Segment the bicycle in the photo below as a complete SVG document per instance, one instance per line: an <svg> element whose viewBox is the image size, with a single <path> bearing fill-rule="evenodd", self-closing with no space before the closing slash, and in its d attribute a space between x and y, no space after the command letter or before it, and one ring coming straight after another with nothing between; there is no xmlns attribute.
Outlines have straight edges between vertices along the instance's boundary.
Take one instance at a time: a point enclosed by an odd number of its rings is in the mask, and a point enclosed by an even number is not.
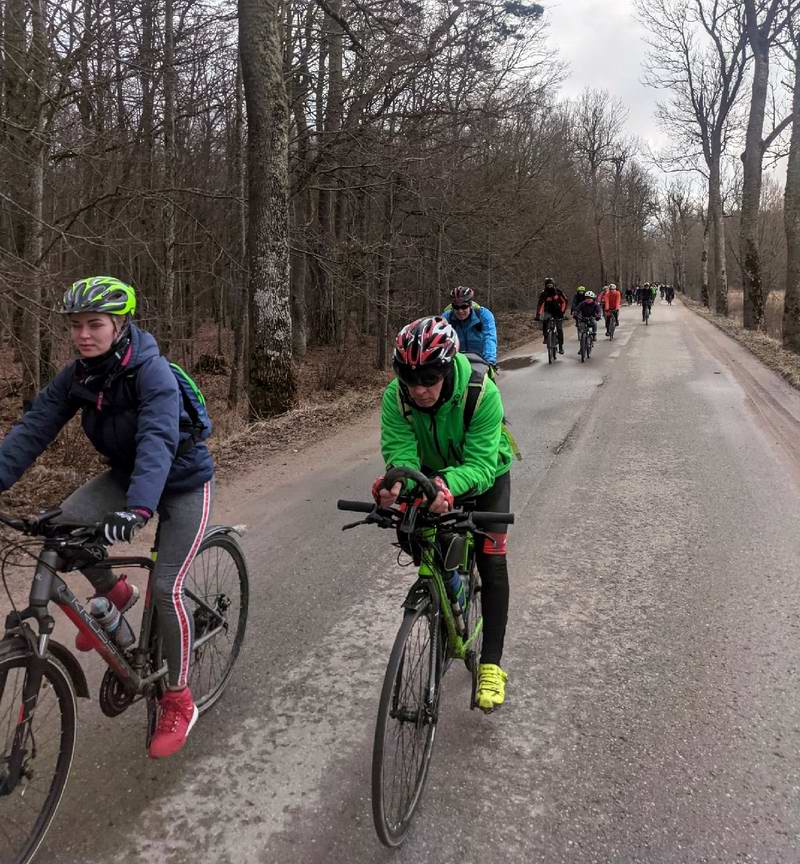
<svg viewBox="0 0 800 864"><path fill-rule="evenodd" d="M651 310L649 303L643 303L642 315L644 324L648 327L648 321L650 316Z"/></svg>
<svg viewBox="0 0 800 864"><path fill-rule="evenodd" d="M579 348L581 363L590 358L594 339L592 329L589 325L589 320L578 318L576 323L578 328Z"/></svg>
<svg viewBox="0 0 800 864"><path fill-rule="evenodd" d="M403 603L404 615L389 658L381 692L374 738L371 779L373 820L379 840L388 848L401 845L408 832L426 781L439 717L439 703L443 677L453 660L463 660L472 677L470 709L477 707L476 698L483 625L480 578L475 565L474 535L484 535L479 526L514 523L512 513L479 512L460 509L439 515L428 512L426 505L433 501L438 492L428 477L413 469L393 468L387 472L384 483L388 489L397 481L411 480L416 486L398 499L399 507L381 511L374 503L341 500L336 504L340 510L368 513L365 519L342 527L344 531L366 523L397 530L403 547L411 550L419 572ZM465 615L455 616L445 583L446 574L458 570L465 578Z"/></svg>
<svg viewBox="0 0 800 864"><path fill-rule="evenodd" d="M108 665L99 690L99 705L106 716L115 717L143 698L147 704L147 745L156 729L158 699L165 691L167 671L151 580L157 553L158 535L150 558L131 556L109 557L99 526L56 522L60 509L24 520L0 514L0 523L44 542L36 555L27 547L40 544L8 541L0 556L0 574L12 605L0 647L0 863L26 864L35 855L56 813L70 773L76 736L77 697L90 698L84 670L69 649L51 637L55 623L48 606L55 602L86 637ZM208 528L184 580L185 604L193 619L194 635L189 683L201 715L216 703L228 682L244 636L249 600L248 575L245 557L235 537L241 531L224 525ZM86 568L139 567L149 574L139 638L131 647L123 651L78 600L59 574ZM7 558L16 549L36 559L27 608L18 611L6 583Z"/></svg>
<svg viewBox="0 0 800 864"><path fill-rule="evenodd" d="M548 364L554 363L557 358L558 348L558 335L556 319L552 316L545 318L545 336L548 352Z"/></svg>
<svg viewBox="0 0 800 864"><path fill-rule="evenodd" d="M612 310L612 314L611 314L608 319L607 334L610 340L613 340L615 331L617 324L615 315Z"/></svg>

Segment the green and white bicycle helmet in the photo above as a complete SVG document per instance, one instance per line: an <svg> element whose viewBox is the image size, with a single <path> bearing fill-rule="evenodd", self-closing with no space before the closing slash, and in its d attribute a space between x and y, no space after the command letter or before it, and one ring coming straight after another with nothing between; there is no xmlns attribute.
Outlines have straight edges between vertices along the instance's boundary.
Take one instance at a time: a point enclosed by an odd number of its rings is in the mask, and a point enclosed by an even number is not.
<svg viewBox="0 0 800 864"><path fill-rule="evenodd" d="M91 276L74 282L66 291L63 298L61 312L65 314L74 314L84 312L98 312L121 316L133 315L136 308L136 293L133 287L114 277L108 276Z"/></svg>

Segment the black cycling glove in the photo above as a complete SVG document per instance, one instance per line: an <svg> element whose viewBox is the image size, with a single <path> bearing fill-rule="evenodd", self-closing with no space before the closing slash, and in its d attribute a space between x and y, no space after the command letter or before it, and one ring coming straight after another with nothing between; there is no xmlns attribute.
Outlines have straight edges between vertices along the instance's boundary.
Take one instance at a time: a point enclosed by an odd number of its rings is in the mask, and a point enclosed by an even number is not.
<svg viewBox="0 0 800 864"><path fill-rule="evenodd" d="M102 521L102 531L107 542L112 545L117 542L131 542L136 531L147 523L146 511L134 510L136 511L120 511L107 514Z"/></svg>

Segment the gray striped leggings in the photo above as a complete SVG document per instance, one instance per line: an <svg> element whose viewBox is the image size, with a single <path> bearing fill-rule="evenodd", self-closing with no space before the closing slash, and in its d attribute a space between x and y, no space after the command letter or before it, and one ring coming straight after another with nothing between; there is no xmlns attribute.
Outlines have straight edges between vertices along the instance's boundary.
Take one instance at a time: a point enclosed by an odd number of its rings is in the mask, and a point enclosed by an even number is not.
<svg viewBox="0 0 800 864"><path fill-rule="evenodd" d="M204 535L211 509L212 485L210 481L191 491L164 494L158 506L159 528L159 544L157 561L153 573L153 584L168 668L168 685L174 689L186 686L191 656L192 632L192 618L184 604L183 582ZM113 471L107 471L83 485L62 503L63 521L88 522L100 521L106 513L128 509L126 498L129 477ZM118 577L106 569L94 570L86 568L83 572L99 594L111 590Z"/></svg>

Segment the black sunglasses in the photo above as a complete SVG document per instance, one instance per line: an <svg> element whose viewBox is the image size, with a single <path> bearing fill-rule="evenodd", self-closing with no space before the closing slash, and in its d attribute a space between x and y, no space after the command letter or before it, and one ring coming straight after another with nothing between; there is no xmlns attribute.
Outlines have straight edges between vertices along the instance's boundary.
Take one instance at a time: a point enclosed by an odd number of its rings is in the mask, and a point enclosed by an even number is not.
<svg viewBox="0 0 800 864"><path fill-rule="evenodd" d="M432 387L444 378L443 372L422 367L423 368L404 368L397 372L399 378L408 387L420 386L427 387Z"/></svg>
<svg viewBox="0 0 800 864"><path fill-rule="evenodd" d="M453 309L458 310L463 310L471 308L471 304L467 303L468 304L451 304L453 305Z"/></svg>

